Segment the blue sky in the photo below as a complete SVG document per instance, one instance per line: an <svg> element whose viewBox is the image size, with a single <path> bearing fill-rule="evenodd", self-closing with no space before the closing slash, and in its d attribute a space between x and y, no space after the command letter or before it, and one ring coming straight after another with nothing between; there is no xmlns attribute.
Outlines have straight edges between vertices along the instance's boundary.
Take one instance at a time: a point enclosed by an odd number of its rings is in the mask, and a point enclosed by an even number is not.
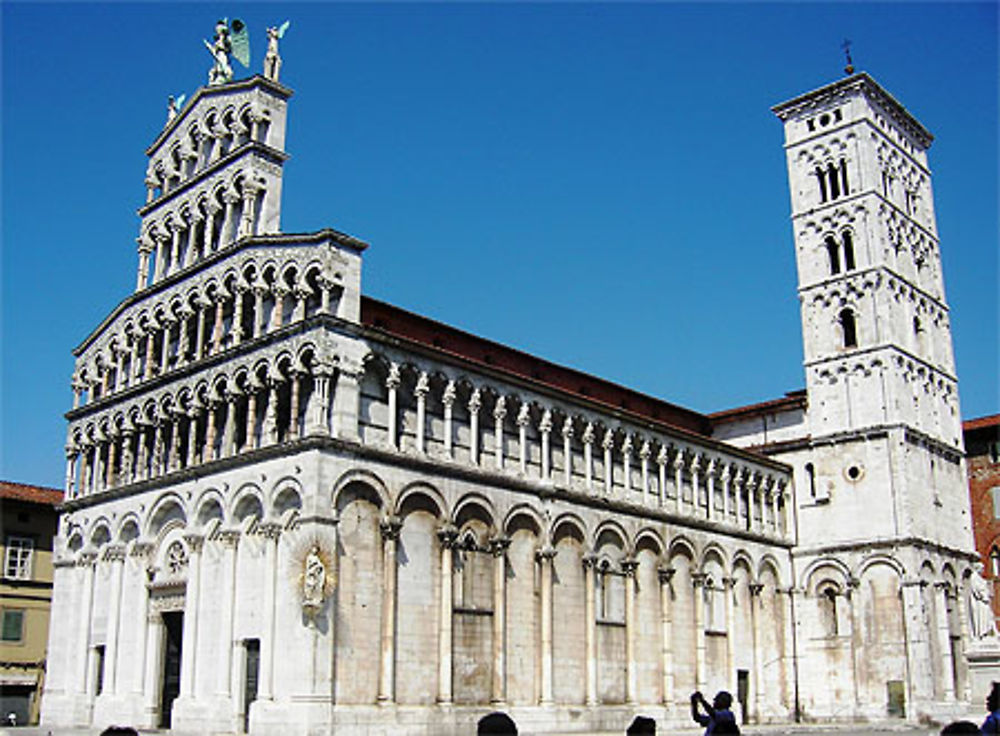
<svg viewBox="0 0 1000 736"><path fill-rule="evenodd" d="M292 20L283 48L282 80L292 88L282 228L300 232L332 226L368 241L362 282L365 293L490 338L695 409L711 411L775 397L804 386L799 317L781 126L769 106L842 77L841 40L851 38L856 66L874 76L938 137L930 152L964 416L998 412L997 3L611 4L150 4L4 3L2 13L2 408L0 478L60 486L73 349L135 284L137 208L143 201L144 150L163 126L167 94L191 93L205 81L210 59L202 45L218 16L241 17L250 26L254 73L261 67L265 25Z"/></svg>

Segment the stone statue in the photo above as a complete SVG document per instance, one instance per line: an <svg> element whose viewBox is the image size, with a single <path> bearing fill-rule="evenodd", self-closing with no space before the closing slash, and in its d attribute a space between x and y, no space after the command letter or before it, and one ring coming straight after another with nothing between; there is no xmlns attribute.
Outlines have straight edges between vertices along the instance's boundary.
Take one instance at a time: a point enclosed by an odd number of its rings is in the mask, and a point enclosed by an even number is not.
<svg viewBox="0 0 1000 736"><path fill-rule="evenodd" d="M969 588L969 609L970 629L973 639L977 640L995 637L997 636L994 613L991 604L991 593L989 585L981 575L982 567L980 563L978 571L971 576Z"/></svg>
<svg viewBox="0 0 1000 736"><path fill-rule="evenodd" d="M168 100L167 123L168 123L175 119L180 111L183 107L186 98L183 94L176 98L172 95L168 96Z"/></svg>
<svg viewBox="0 0 1000 736"><path fill-rule="evenodd" d="M214 59L214 63L209 72L209 85L225 84L233 79L233 70L229 60L229 55L232 50L228 22L224 18L216 23L213 42L203 41Z"/></svg>
<svg viewBox="0 0 1000 736"><path fill-rule="evenodd" d="M303 609L312 616L322 606L325 595L326 575L326 568L320 555L319 545L313 545L305 559L305 569L303 577Z"/></svg>
<svg viewBox="0 0 1000 736"><path fill-rule="evenodd" d="M286 20L280 27L267 27L268 43L266 55L264 61L264 77L273 81L278 82L282 60L280 56L278 43L285 33L290 25L290 21Z"/></svg>
<svg viewBox="0 0 1000 736"><path fill-rule="evenodd" d="M214 59L214 63L209 72L209 85L221 85L233 80L233 69L229 60L230 53L245 67L249 66L249 41L246 26L240 19L234 19L231 24L227 19L221 19L216 24L213 42L204 41L206 47Z"/></svg>

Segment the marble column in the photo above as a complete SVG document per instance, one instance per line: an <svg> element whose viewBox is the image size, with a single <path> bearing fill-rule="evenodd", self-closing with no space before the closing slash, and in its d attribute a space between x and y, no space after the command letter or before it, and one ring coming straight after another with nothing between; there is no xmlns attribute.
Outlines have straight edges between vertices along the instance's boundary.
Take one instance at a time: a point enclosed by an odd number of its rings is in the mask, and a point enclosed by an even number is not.
<svg viewBox="0 0 1000 736"><path fill-rule="evenodd" d="M635 641L638 633L636 629L636 573L638 562L631 559L625 559L621 564L624 575L625 593L625 655L626 703L633 704L637 702L637 665L635 655Z"/></svg>
<svg viewBox="0 0 1000 736"><path fill-rule="evenodd" d="M570 488L572 484L572 441L574 433L572 419L568 415L565 419L561 430L563 438L563 482L566 488Z"/></svg>
<svg viewBox="0 0 1000 736"><path fill-rule="evenodd" d="M149 258L152 251L152 246L147 242L142 240L138 240L139 244L139 259L135 292L141 291L147 286L149 270Z"/></svg>
<svg viewBox="0 0 1000 736"><path fill-rule="evenodd" d="M760 628L762 620L761 601L761 596L764 586L758 583L751 583L749 587L751 608L752 664L753 679L751 683L751 692L749 701L752 705L751 717L759 723L761 718L765 692L764 689L763 670L764 653L760 650L763 640Z"/></svg>
<svg viewBox="0 0 1000 736"><path fill-rule="evenodd" d="M452 676L453 664L453 553L457 538L457 530L449 524L437 530L440 549L440 585L438 642L439 646L438 659L438 688L437 703L450 706L453 700Z"/></svg>
<svg viewBox="0 0 1000 736"><path fill-rule="evenodd" d="M666 499L667 466L668 462L668 455L666 447L661 445L656 458L658 469L658 482L659 486L658 503L661 507L665 505Z"/></svg>
<svg viewBox="0 0 1000 736"><path fill-rule="evenodd" d="M398 449L398 417L397 392L401 382L400 370L398 364L393 363L390 366L385 382L387 392L388 414L387 437L387 443L391 448Z"/></svg>
<svg viewBox="0 0 1000 736"><path fill-rule="evenodd" d="M105 652L104 683L103 691L111 695L118 694L117 672L118 668L119 644L119 633L121 626L122 602L122 580L125 557L125 549L123 545L117 544L112 544L107 547L104 557L110 565L110 589L108 605Z"/></svg>
<svg viewBox="0 0 1000 736"><path fill-rule="evenodd" d="M142 699L149 667L149 658L153 657L153 650L147 648L149 636L149 590L146 584L146 571L153 548L152 544L148 542L134 541L131 546L129 567L134 571L129 574L140 578L135 587L139 595L134 603L133 614L138 620L133 625L141 635L137 640L138 651L133 653L137 656L137 665L132 669L133 675L130 690L132 695ZM130 622L136 621L130 615L123 620Z"/></svg>
<svg viewBox="0 0 1000 736"><path fill-rule="evenodd" d="M540 471L542 480L547 481L551 480L551 455L550 438L553 427L553 423L551 411L546 408L543 413L539 423L539 430L541 439L540 456Z"/></svg>
<svg viewBox="0 0 1000 736"><path fill-rule="evenodd" d="M468 408L470 415L470 463L477 466L479 462L479 413L481 406L481 395L479 389L476 389L471 392Z"/></svg>
<svg viewBox="0 0 1000 736"><path fill-rule="evenodd" d="M674 701L674 669L673 665L671 580L675 572L674 568L662 567L657 570L660 591L661 664L662 686L662 702L669 707Z"/></svg>
<svg viewBox="0 0 1000 736"><path fill-rule="evenodd" d="M595 580L597 557L592 554L585 554L582 560L585 587L585 651L586 661L585 684L585 701L587 705L592 707L598 705L597 694L597 668Z"/></svg>
<svg viewBox="0 0 1000 736"><path fill-rule="evenodd" d="M593 473L594 469L593 456L593 446L595 439L595 431L592 423L588 422L585 427L581 440L583 445L585 480L585 487L587 491L592 493L594 489L593 484Z"/></svg>
<svg viewBox="0 0 1000 736"><path fill-rule="evenodd" d="M606 429L602 441L604 473L604 491L606 498L611 496L613 481L613 449L614 439L613 432L610 428Z"/></svg>
<svg viewBox="0 0 1000 736"><path fill-rule="evenodd" d="M268 388L268 398L263 421L261 441L261 446L268 446L276 444L278 440L277 405L278 401L278 389L279 381L275 378L267 378Z"/></svg>
<svg viewBox="0 0 1000 736"><path fill-rule="evenodd" d="M704 573L696 573L691 576L693 587L695 622L695 675L696 689L703 692L706 688L706 663L705 614L704 596L707 577Z"/></svg>
<svg viewBox="0 0 1000 736"><path fill-rule="evenodd" d="M236 405L239 394L234 392L226 392L225 396L226 410L225 417L222 429L223 435L220 457L232 457L235 453L236 425Z"/></svg>
<svg viewBox="0 0 1000 736"><path fill-rule="evenodd" d="M552 606L553 562L556 550L547 546L536 553L541 566L540 577L541 594L540 599L541 637L541 692L540 705L552 705L553 701L553 610Z"/></svg>
<svg viewBox="0 0 1000 736"><path fill-rule="evenodd" d="M726 680L728 692L736 694L737 690L737 680L735 654L735 639L736 629L734 603L735 589L735 578L725 576L722 580L724 600L724 606L726 629L726 661L727 671Z"/></svg>
<svg viewBox="0 0 1000 736"><path fill-rule="evenodd" d="M188 550L187 581L185 590L180 673L180 698L195 698L196 688L195 676L197 663L198 631L199 626L201 561L204 537L198 534L190 533L183 536Z"/></svg>
<svg viewBox="0 0 1000 736"><path fill-rule="evenodd" d="M626 501L630 500L631 489L632 453L633 447L631 435L626 435L622 443L621 447L623 476L622 480L623 490L623 497Z"/></svg>
<svg viewBox="0 0 1000 736"><path fill-rule="evenodd" d="M454 381L449 380L443 392L442 397L444 420L444 446L445 456L450 459L453 458L453 405L456 398L456 389Z"/></svg>
<svg viewBox="0 0 1000 736"><path fill-rule="evenodd" d="M649 459L651 455L651 446L648 440L645 440L639 449L640 465L641 493L641 501L643 506L648 505L649 489Z"/></svg>
<svg viewBox="0 0 1000 736"><path fill-rule="evenodd" d="M278 546L282 529L278 523L267 523L260 526L260 533L265 537L265 576L263 596L263 635L260 642L260 653L258 691L258 698L265 700L272 700L274 696L274 662L277 656L276 643L276 611L277 597L276 592L278 565Z"/></svg>
<svg viewBox="0 0 1000 736"><path fill-rule="evenodd" d="M937 631L938 643L938 649L941 654L940 673L940 689L943 694L943 699L947 701L953 701L956 695L955 691L953 673L953 656L951 646L951 635L947 601L950 588L949 584L945 582L934 583L934 597L935 627Z"/></svg>
<svg viewBox="0 0 1000 736"><path fill-rule="evenodd" d="M718 465L715 459L710 459L706 469L705 474L706 486L707 504L706 513L707 519L712 520L715 512L714 504L715 498L715 483Z"/></svg>
<svg viewBox="0 0 1000 736"><path fill-rule="evenodd" d="M378 702L382 704L394 703L395 698L395 635L396 613L396 582L397 578L396 549L401 529L401 521L395 517L390 517L379 523L383 542L383 593L380 642L380 660Z"/></svg>
<svg viewBox="0 0 1000 736"><path fill-rule="evenodd" d="M240 532L234 529L219 532L218 538L222 547L221 563L222 575L221 585L213 591L213 596L219 596L220 604L219 608L221 624L219 637L221 653L218 663L216 690L217 694L227 699L232 695L232 669L234 642L234 619L237 582L236 571Z"/></svg>
<svg viewBox="0 0 1000 736"><path fill-rule="evenodd" d="M504 420L506 416L506 406L504 397L498 396L496 400L493 413L494 421L494 450L495 466L497 470L502 470L504 466Z"/></svg>
<svg viewBox="0 0 1000 736"><path fill-rule="evenodd" d="M82 573L82 582L79 606L76 612L78 658L77 663L76 680L74 691L78 693L88 693L88 668L90 652L90 632L92 615L96 556L94 552L87 551L80 554L78 562L78 566Z"/></svg>
<svg viewBox="0 0 1000 736"><path fill-rule="evenodd" d="M527 429L530 422L530 412L526 403L522 403L519 409L516 419L516 423L518 427L519 451L519 470L522 477L527 475L528 450L527 443Z"/></svg>
<svg viewBox="0 0 1000 736"><path fill-rule="evenodd" d="M300 420L299 413L300 395L302 379L304 374L298 370L292 370L289 377L290 383L290 403L289 424L286 439L290 441L296 440L299 436Z"/></svg>
<svg viewBox="0 0 1000 736"><path fill-rule="evenodd" d="M675 510L680 513L683 507L683 470L685 465L683 451L679 450L675 454L673 462L674 476Z"/></svg>
<svg viewBox="0 0 1000 736"><path fill-rule="evenodd" d="M493 582L493 623L492 656L493 661L491 695L491 704L500 705L506 702L506 650L505 646L506 620L506 553L512 541L506 537L497 537L490 540L490 551L494 559Z"/></svg>
<svg viewBox="0 0 1000 736"><path fill-rule="evenodd" d="M426 397L430 389L429 378L426 372L421 372L414 389L414 395L416 398L416 422L415 433L416 449L418 453L425 454L426 450L425 440L426 428Z"/></svg>

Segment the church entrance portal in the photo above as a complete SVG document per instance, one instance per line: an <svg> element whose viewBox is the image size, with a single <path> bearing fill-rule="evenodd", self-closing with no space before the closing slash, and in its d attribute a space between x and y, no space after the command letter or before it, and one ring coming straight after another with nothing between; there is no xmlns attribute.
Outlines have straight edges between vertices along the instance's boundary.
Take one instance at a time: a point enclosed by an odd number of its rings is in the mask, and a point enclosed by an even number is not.
<svg viewBox="0 0 1000 736"><path fill-rule="evenodd" d="M180 675L183 623L183 612L164 612L162 616L165 632L160 717L158 726L162 728L170 728L172 707L180 689Z"/></svg>

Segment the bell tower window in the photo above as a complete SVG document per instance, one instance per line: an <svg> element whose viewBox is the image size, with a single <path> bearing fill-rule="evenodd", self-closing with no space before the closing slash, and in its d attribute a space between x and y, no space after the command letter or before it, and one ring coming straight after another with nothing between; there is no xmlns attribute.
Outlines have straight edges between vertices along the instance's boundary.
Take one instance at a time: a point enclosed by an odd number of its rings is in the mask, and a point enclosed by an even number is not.
<svg viewBox="0 0 1000 736"><path fill-rule="evenodd" d="M842 310L839 315L839 320L842 330L844 348L853 348L857 347L857 336L855 315L851 309L847 308Z"/></svg>
<svg viewBox="0 0 1000 736"><path fill-rule="evenodd" d="M840 261L838 252L839 250L838 245L832 236L828 236L825 240L825 246L828 254L831 276L840 273Z"/></svg>
<svg viewBox="0 0 1000 736"><path fill-rule="evenodd" d="M815 171L820 190L820 202L825 203L828 199L826 183L826 176L824 171L818 166Z"/></svg>
<svg viewBox="0 0 1000 736"><path fill-rule="evenodd" d="M829 177L830 196L831 200L837 199L841 193L838 172L833 163L828 164L827 172Z"/></svg>
<svg viewBox="0 0 1000 736"><path fill-rule="evenodd" d="M842 235L844 254L844 265L846 270L852 270L856 268L852 237L850 231L845 230Z"/></svg>

